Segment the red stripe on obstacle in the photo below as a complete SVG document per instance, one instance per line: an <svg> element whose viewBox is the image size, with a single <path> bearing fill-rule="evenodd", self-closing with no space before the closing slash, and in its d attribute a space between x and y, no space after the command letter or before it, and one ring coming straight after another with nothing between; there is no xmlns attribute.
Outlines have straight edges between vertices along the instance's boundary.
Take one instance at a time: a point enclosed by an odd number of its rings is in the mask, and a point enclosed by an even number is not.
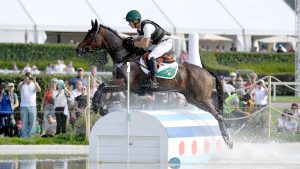
<svg viewBox="0 0 300 169"><path fill-rule="evenodd" d="M183 141L182 140L179 144L179 154L182 156L183 155L185 150L185 146Z"/></svg>
<svg viewBox="0 0 300 169"><path fill-rule="evenodd" d="M209 153L210 149L210 145L209 141L206 140L204 143L204 153Z"/></svg>
<svg viewBox="0 0 300 169"><path fill-rule="evenodd" d="M192 153L194 156L197 152L197 142L194 140L192 143Z"/></svg>

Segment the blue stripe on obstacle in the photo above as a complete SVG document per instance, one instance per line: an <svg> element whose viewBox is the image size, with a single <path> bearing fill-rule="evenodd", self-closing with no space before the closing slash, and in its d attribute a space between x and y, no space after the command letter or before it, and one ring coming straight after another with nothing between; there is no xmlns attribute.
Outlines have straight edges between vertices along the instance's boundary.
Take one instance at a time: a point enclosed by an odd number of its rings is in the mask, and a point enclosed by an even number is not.
<svg viewBox="0 0 300 169"><path fill-rule="evenodd" d="M192 126L188 127L167 127L166 130L167 133L169 138L173 138L188 137L214 136L220 136L221 134L219 128L219 126Z"/></svg>
<svg viewBox="0 0 300 169"><path fill-rule="evenodd" d="M208 114L203 113L205 114L179 114L163 115L152 115L160 121L173 121L190 120L214 120L214 118L211 114L207 113Z"/></svg>

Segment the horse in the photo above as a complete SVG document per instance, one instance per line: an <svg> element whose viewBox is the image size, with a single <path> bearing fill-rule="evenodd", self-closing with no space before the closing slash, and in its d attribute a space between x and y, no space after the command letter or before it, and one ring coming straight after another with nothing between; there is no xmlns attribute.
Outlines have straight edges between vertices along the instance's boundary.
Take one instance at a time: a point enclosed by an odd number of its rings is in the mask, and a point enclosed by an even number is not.
<svg viewBox="0 0 300 169"><path fill-rule="evenodd" d="M109 53L116 68L114 71L115 76L111 81L102 83L98 88L92 100L92 108L97 111L103 110L101 102L104 98L103 95L108 92L121 91L125 91L127 88L127 78L129 78L130 92L139 94L142 91L154 92L169 91L174 91L182 93L186 98L187 102L188 102L203 110L205 110L212 114L218 122L222 137L227 145L230 149L234 146L228 134L222 114L223 114L223 91L221 83L217 76L215 74L195 65L187 63L178 64L178 71L173 79L168 79L158 78L159 87L155 89L146 89L142 87L143 82L149 78L147 74L143 72L138 58L136 58L137 54L133 54L126 49L123 45L123 38L119 36L117 32L106 26L98 24L97 20L91 22L92 28L87 33L76 49L76 53L80 56L100 49L104 49ZM217 93L218 109L213 105L212 96L214 85L216 86ZM130 62L130 77L127 77L127 66L126 62Z"/></svg>

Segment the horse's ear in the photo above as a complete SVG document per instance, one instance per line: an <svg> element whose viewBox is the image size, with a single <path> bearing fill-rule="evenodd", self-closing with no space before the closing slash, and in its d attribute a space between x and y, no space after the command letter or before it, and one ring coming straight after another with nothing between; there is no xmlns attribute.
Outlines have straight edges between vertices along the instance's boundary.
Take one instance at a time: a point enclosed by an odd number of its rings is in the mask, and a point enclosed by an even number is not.
<svg viewBox="0 0 300 169"><path fill-rule="evenodd" d="M98 22L96 18L95 20L95 24L98 28Z"/></svg>
<svg viewBox="0 0 300 169"><path fill-rule="evenodd" d="M92 29L94 26L94 22L95 21L91 20Z"/></svg>

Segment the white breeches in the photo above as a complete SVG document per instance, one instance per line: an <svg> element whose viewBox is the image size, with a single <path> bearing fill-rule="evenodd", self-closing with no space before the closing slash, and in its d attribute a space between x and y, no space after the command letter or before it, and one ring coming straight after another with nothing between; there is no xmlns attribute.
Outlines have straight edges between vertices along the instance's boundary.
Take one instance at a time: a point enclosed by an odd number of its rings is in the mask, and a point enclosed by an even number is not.
<svg viewBox="0 0 300 169"><path fill-rule="evenodd" d="M168 39L168 40L161 42L156 45L153 45L148 49L152 50L148 57L148 59L149 61L151 57L154 57L155 59L161 56L172 49L173 44L173 40L172 39Z"/></svg>

